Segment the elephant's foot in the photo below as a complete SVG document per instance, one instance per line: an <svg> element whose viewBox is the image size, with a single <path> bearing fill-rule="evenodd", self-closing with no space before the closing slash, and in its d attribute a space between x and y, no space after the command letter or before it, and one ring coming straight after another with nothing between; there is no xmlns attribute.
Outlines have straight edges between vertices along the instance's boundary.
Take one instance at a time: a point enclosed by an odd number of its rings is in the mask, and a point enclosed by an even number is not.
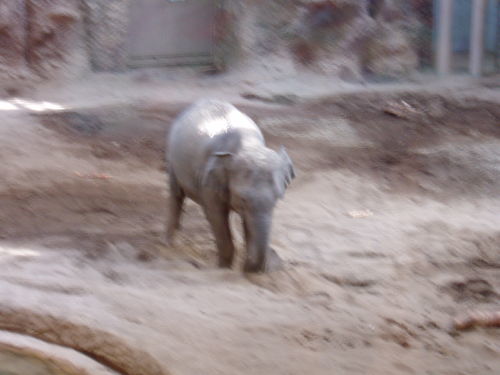
<svg viewBox="0 0 500 375"><path fill-rule="evenodd" d="M164 246L170 247L174 245L174 238L177 232L181 229L181 225L179 220L175 219L174 220L170 220L165 226L165 231L163 235L162 236L162 242L166 245Z"/></svg>
<svg viewBox="0 0 500 375"><path fill-rule="evenodd" d="M270 248L265 266L265 271L268 272L272 272L282 270L284 267L284 262L274 249Z"/></svg>
<svg viewBox="0 0 500 375"><path fill-rule="evenodd" d="M284 262L279 256L273 248L269 248L266 259L262 260L259 262L252 262L251 260L247 260L244 267L244 272L249 273L256 273L273 272L281 270L284 268Z"/></svg>
<svg viewBox="0 0 500 375"><path fill-rule="evenodd" d="M231 268L232 266L233 261L233 257L219 257L218 264L219 267L222 268Z"/></svg>
<svg viewBox="0 0 500 375"><path fill-rule="evenodd" d="M161 236L161 240L166 247L172 247L174 244L174 240L173 235L166 233Z"/></svg>

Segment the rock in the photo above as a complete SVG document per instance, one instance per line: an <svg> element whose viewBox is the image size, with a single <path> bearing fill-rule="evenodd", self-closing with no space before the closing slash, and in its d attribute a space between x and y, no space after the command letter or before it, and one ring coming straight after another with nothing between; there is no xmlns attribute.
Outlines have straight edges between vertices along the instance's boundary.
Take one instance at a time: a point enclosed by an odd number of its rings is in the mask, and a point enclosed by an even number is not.
<svg viewBox="0 0 500 375"><path fill-rule="evenodd" d="M36 74L44 78L68 78L80 75L88 69L88 59L85 46L84 28L83 19L80 12L80 4L78 0L26 0L26 10L29 17L29 25L27 37L26 54L28 65Z"/></svg>
<svg viewBox="0 0 500 375"><path fill-rule="evenodd" d="M8 307L2 304L0 308L0 329L31 336L46 342L73 349L94 359L121 374L136 375L167 375L171 373L160 366L155 359L139 348L132 348L120 337L110 332L95 328L90 328L85 325L50 315L45 315L25 309Z"/></svg>
<svg viewBox="0 0 500 375"><path fill-rule="evenodd" d="M297 32L295 38L297 42L294 46L294 53L299 55L299 63L304 63L311 70L324 74L336 76L353 81L361 80L361 63L360 56L366 40L372 33L374 22L369 16L362 2L349 2L341 0L334 1L318 1L305 3L305 9L299 17Z"/></svg>
<svg viewBox="0 0 500 375"><path fill-rule="evenodd" d="M370 42L368 48L368 55L366 67L369 71L378 75L382 75L390 77L400 77L409 74L417 69L419 61L416 53L411 46L407 38L403 32L398 30L393 27L385 25L380 27L377 32L378 38L373 38Z"/></svg>
<svg viewBox="0 0 500 375"><path fill-rule="evenodd" d="M5 88L12 87L20 80L26 79L29 74L26 67L25 54L26 28L26 14L24 4L24 0L9 0L0 3L0 85Z"/></svg>

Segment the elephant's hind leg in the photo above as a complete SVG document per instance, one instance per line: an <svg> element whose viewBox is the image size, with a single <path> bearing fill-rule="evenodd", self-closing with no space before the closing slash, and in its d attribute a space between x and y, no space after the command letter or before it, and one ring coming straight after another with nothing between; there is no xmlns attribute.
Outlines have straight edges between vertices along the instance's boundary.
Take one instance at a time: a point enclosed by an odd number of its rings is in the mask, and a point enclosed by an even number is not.
<svg viewBox="0 0 500 375"><path fill-rule="evenodd" d="M170 172L169 174L169 178L170 194L168 200L167 212L166 233L166 241L167 245L171 245L176 231L180 228L180 220L182 212L182 209L185 198L185 194L179 185L174 173Z"/></svg>
<svg viewBox="0 0 500 375"><path fill-rule="evenodd" d="M229 209L225 207L221 207L214 204L212 204L205 208L205 212L215 237L218 251L218 261L219 267L230 268L233 262L235 250L229 223Z"/></svg>

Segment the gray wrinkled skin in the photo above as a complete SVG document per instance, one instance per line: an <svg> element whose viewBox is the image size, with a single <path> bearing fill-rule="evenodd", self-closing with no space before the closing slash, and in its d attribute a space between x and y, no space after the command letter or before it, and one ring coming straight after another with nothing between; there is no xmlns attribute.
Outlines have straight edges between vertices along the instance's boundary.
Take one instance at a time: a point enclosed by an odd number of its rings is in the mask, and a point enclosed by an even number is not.
<svg viewBox="0 0 500 375"><path fill-rule="evenodd" d="M263 135L255 123L247 116L228 103L216 100L203 99L196 102L184 111L174 122L169 136L167 148L167 158L171 195L170 193L166 236L167 244L171 244L175 232L179 227L183 203L186 196L202 206L215 237L218 250L220 267L231 267L235 251L229 224L229 212L235 210L242 218L247 250L247 256L244 268L246 272L262 272L270 269L279 259L269 245L273 210L278 199L283 197L287 187L295 176L293 165L284 148L277 152L266 147Z"/></svg>

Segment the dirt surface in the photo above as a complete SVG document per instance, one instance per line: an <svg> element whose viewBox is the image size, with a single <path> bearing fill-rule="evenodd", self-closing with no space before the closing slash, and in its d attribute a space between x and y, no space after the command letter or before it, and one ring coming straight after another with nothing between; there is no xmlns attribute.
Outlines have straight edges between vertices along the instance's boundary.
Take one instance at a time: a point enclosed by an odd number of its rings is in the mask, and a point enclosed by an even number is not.
<svg viewBox="0 0 500 375"><path fill-rule="evenodd" d="M498 374L500 370L500 331L492 327L456 334L449 330L453 317L469 309L500 310L500 101L490 89L488 95L456 98L440 94L351 94L281 106L241 99L238 106L258 121L273 149L284 143L296 166L297 176L276 211L271 245L285 261L285 270L265 275L244 276L240 270L243 248L237 217L233 218L240 254L233 270L217 270L214 241L199 207L189 202L175 247L166 249L161 242L167 193L163 159L163 140L171 120L186 103L134 101L128 104L77 106L65 110L29 111L22 106L2 104L0 135L0 205L0 327L78 350L122 374L332 374L438 374L443 375ZM116 345L95 339L107 333L128 348L147 353L141 362L124 350L103 350ZM385 112L390 104L402 106L407 109L398 115ZM61 320L61 324L41 325L43 315ZM75 334L82 325L91 329L80 335Z"/></svg>

